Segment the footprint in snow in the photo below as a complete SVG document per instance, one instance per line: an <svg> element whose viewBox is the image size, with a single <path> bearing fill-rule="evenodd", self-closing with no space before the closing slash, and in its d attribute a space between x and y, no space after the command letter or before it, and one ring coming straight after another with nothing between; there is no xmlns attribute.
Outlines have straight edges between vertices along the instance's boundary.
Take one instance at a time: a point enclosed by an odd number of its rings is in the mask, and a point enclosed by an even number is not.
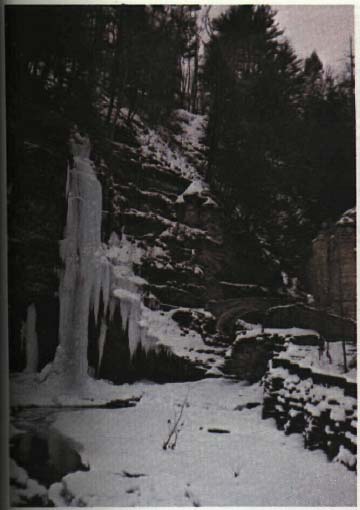
<svg viewBox="0 0 360 510"><path fill-rule="evenodd" d="M199 500L195 494L188 488L185 491L184 495L189 499L194 507L200 507L201 505L200 501ZM187 486L189 487L190 485L188 482Z"/></svg>

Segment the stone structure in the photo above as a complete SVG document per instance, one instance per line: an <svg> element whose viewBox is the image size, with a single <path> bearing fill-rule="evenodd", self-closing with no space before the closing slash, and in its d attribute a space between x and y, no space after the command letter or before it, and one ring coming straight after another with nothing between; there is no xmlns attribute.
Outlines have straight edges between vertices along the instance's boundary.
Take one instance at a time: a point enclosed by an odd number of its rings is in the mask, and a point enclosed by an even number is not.
<svg viewBox="0 0 360 510"><path fill-rule="evenodd" d="M271 366L264 379L264 398L262 414L263 418L274 418L278 428L288 434L296 432L302 434L305 447L309 449L323 449L330 460L334 460L343 464L350 470L356 470L356 456L357 406L357 390L356 381L351 381L340 375L333 375L303 367L284 359L274 358Z"/></svg>
<svg viewBox="0 0 360 510"><path fill-rule="evenodd" d="M355 343L356 341L356 321L352 319L339 316L323 310L298 303L269 308L264 319L264 326L276 328L290 328L295 326L302 328L315 330L329 341L339 341L340 338Z"/></svg>
<svg viewBox="0 0 360 510"><path fill-rule="evenodd" d="M345 212L338 222L321 231L317 238L313 240L312 251L308 273L309 290L313 294L316 306L327 309L341 316L356 319L356 209L354 208Z"/></svg>

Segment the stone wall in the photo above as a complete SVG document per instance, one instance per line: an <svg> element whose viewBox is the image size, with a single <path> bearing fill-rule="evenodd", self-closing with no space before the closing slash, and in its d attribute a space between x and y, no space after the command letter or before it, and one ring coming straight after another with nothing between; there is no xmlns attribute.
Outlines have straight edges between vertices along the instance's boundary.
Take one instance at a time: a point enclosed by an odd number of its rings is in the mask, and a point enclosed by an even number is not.
<svg viewBox="0 0 360 510"><path fill-rule="evenodd" d="M243 336L239 335L226 355L223 370L225 374L229 375L241 380L245 380L251 383L259 381L266 373L269 361L274 355L285 349L284 341L285 337L280 335L260 333L255 332L253 335L249 334Z"/></svg>
<svg viewBox="0 0 360 510"><path fill-rule="evenodd" d="M324 230L313 240L311 257L308 270L308 279L309 289L315 300L316 305L327 309L344 317L356 318L356 214L355 209L351 209L342 216L339 221Z"/></svg>
<svg viewBox="0 0 360 510"><path fill-rule="evenodd" d="M340 462L351 470L356 470L357 394L356 381L350 381L342 376L327 374L298 366L285 360L275 358L264 379L264 391L263 418L273 417L279 429L284 430L285 434L302 433L305 447L309 449L322 449L330 460Z"/></svg>

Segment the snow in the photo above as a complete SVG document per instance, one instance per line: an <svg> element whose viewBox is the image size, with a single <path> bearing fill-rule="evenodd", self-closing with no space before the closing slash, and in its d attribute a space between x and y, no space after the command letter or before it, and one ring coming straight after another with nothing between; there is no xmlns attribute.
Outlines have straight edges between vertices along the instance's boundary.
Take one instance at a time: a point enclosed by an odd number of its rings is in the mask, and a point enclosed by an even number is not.
<svg viewBox="0 0 360 510"><path fill-rule="evenodd" d="M175 147L170 148L168 141L164 139L165 132L161 132L157 130L136 125L137 137L141 147L141 154L144 159L155 157L159 162L163 162L165 167L166 167L171 171L189 179L193 179L198 178L198 171L189 163L188 159L184 157L181 151Z"/></svg>
<svg viewBox="0 0 360 510"><path fill-rule="evenodd" d="M180 309L168 311L150 310L144 307L143 310L143 322L147 329L147 335L155 341L155 347L163 346L169 348L174 355L190 360L194 363L203 365L210 368L218 363L222 363L223 348L211 347L206 346L200 334L192 330L185 334L178 324L172 318L173 314Z"/></svg>
<svg viewBox="0 0 360 510"><path fill-rule="evenodd" d="M47 365L46 369L39 374L15 374L10 377L10 386L11 406L16 407L29 407L33 406L42 407L49 407L96 406L103 405L111 401L118 400L126 401L131 400L137 400L141 397L141 393L132 386L127 384L117 386L108 381L100 380L96 380L89 377L84 378L81 386L76 391L72 388L64 385L62 374L59 375L54 372L51 365Z"/></svg>
<svg viewBox="0 0 360 510"><path fill-rule="evenodd" d="M356 462L356 455L353 454L348 450L341 445L340 450L338 454L334 460L345 465L351 466L355 466Z"/></svg>
<svg viewBox="0 0 360 510"><path fill-rule="evenodd" d="M194 227L190 227L185 224L173 222L173 225L168 228L161 233L159 237L160 240L176 239L177 241L182 242L186 240L193 241L203 239L213 244L219 244L212 236L207 235L205 231Z"/></svg>
<svg viewBox="0 0 360 510"><path fill-rule="evenodd" d="M239 411L234 408L247 403L261 401L262 391L259 385L248 386L223 379L206 379L198 382L157 385L142 383L134 384L135 388L143 393L143 399L133 408L101 411L97 410L62 412L58 414L54 427L81 445L83 462L89 462L90 471L65 475L62 482L51 487L50 495L56 505L87 506L190 506L197 504L208 506L341 506L356 504L356 476L339 463L328 463L324 452L304 450L300 436L296 434L286 437L276 429L272 420L261 421L261 407ZM174 449L163 450L162 446L169 434L170 428L184 402L183 423ZM208 429L228 430L227 434L208 433Z"/></svg>
<svg viewBox="0 0 360 510"><path fill-rule="evenodd" d="M26 358L26 365L25 372L30 373L35 373L38 368L38 339L36 329L36 307L33 303L28 306L27 310L27 314L24 333L25 332Z"/></svg>
<svg viewBox="0 0 360 510"><path fill-rule="evenodd" d="M176 202L182 202L184 201L183 197L186 196L197 195L201 195L205 192L209 192L209 187L203 180L197 179L196 179L189 185L183 193L183 194L179 196Z"/></svg>
<svg viewBox="0 0 360 510"><path fill-rule="evenodd" d="M203 199L202 206L206 206L214 208L218 208L219 206L215 200L210 196L210 189L208 184L202 179L195 179L185 190L184 192L177 197L176 202L178 204L182 204L186 201L184 197L196 196Z"/></svg>
<svg viewBox="0 0 360 510"><path fill-rule="evenodd" d="M312 330L295 327L287 328L263 328L262 324L252 325L248 324L245 331L238 332L235 342L241 341L245 339L251 338L255 338L261 335L277 335L284 338L288 337L307 336L309 335L318 337L319 335L316 331Z"/></svg>
<svg viewBox="0 0 360 510"><path fill-rule="evenodd" d="M339 407L336 407L332 409L330 413L330 419L336 422L341 422L345 421L346 417L345 416L345 411L343 408Z"/></svg>
<svg viewBox="0 0 360 510"><path fill-rule="evenodd" d="M174 116L177 122L180 126L182 131L181 135L175 135L178 142L189 147L190 150L193 149L200 151L203 150L203 146L202 139L204 136L207 119L205 115L194 114L187 111L183 109L179 109L174 112Z"/></svg>
<svg viewBox="0 0 360 510"><path fill-rule="evenodd" d="M16 464L16 462L12 459L10 459L10 479L18 484L25 487L29 478L26 471L22 468Z"/></svg>
<svg viewBox="0 0 360 510"><path fill-rule="evenodd" d="M47 493L47 489L36 481L30 478L29 477L24 469L17 465L13 459L10 459L10 479L12 483L10 492L11 494L11 502L12 506L29 506L25 504L34 497L39 498L46 506L48 502Z"/></svg>
<svg viewBox="0 0 360 510"><path fill-rule="evenodd" d="M129 217L134 217L146 219L151 219L161 224L165 227L169 227L173 226L176 222L169 220L158 214L154 213L150 211L146 211L146 212L135 209L130 208L126 210L126 216Z"/></svg>
<svg viewBox="0 0 360 510"><path fill-rule="evenodd" d="M202 204L205 206L210 206L216 208L220 207L219 206L216 201L211 198L211 197L207 197L205 202Z"/></svg>
<svg viewBox="0 0 360 510"><path fill-rule="evenodd" d="M344 212L340 219L337 221L336 225L354 225L356 221L356 209L355 207L353 208L348 210Z"/></svg>

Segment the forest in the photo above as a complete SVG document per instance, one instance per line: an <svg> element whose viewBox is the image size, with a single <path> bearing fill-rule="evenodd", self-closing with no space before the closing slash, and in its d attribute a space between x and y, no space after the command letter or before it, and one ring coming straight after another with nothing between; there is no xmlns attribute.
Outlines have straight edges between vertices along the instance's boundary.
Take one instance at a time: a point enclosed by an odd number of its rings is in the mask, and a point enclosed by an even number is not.
<svg viewBox="0 0 360 510"><path fill-rule="evenodd" d="M302 254L304 246L324 222L332 221L355 203L355 122L353 58L348 57L348 65L340 78L325 69L315 51L303 61L299 59L275 21L273 8L268 7L234 6L218 18L209 18L209 10L195 6L72 6L65 10L60 7L7 8L7 54L11 65L7 74L8 90L9 161L21 160L23 147L19 147L29 131L40 138L45 134L49 144L66 139L70 124L80 117L85 129L96 139L112 139L121 108L127 108L129 124L136 113L142 113L154 125L165 122L172 110L181 107L193 113L206 113L209 117L206 135L207 155L205 172L212 188L223 197L229 217L239 229L256 228L270 239L277 254L298 269L299 261L293 251ZM284 226L275 220L285 201L288 205L288 218ZM17 177L16 168L9 175L10 186L25 182ZM35 174L27 177L33 181L42 180L37 189L45 185L44 179ZM99 108L105 109L103 118L99 122ZM11 214L16 228L16 214Z"/></svg>
<svg viewBox="0 0 360 510"><path fill-rule="evenodd" d="M89 5L7 5L5 9L6 69L9 354L11 398L10 423L10 496L14 506L211 506L352 505L356 498L356 238L355 69L351 35L343 69L337 73L323 64L316 50L300 59L278 21L275 7L264 5L231 5L217 12L212 5Z"/></svg>

